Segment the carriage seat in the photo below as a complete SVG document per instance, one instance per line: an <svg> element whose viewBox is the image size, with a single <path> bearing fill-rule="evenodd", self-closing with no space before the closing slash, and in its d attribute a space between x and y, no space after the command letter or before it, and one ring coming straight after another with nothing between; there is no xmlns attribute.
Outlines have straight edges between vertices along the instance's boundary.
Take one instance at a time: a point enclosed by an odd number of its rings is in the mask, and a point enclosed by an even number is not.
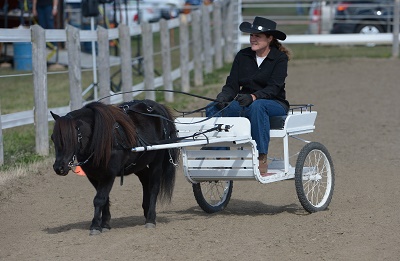
<svg viewBox="0 0 400 261"><path fill-rule="evenodd" d="M270 129L283 129L284 127L285 121L287 117L287 115L282 115L284 116L273 116L269 117L270 123Z"/></svg>

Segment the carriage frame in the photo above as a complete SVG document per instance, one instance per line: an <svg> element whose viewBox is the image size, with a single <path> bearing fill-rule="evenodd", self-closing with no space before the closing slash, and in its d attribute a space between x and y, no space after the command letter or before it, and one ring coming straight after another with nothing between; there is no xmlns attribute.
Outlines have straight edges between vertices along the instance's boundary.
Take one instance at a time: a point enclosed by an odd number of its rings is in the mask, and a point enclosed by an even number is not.
<svg viewBox="0 0 400 261"><path fill-rule="evenodd" d="M305 210L310 213L325 210L330 203L333 195L335 177L332 159L326 147L320 143L306 140L299 137L300 135L314 132L317 112L312 110L312 105L308 104L295 107L290 110L287 116L271 118L271 126L270 135L271 139L281 139L283 146L283 157L278 159L274 158L269 160L268 167L269 176L261 176L258 167L258 152L256 148L256 142L252 139L249 119L242 117L184 117L176 118L175 123L181 140L172 143L131 148L135 152L163 149L181 148L183 172L186 178L192 185L195 198L200 207L207 213L214 213L222 210L228 205L233 189L233 181L248 180L255 180L263 184L285 180L294 179L298 199ZM300 151L296 153L297 159L294 167L290 163L289 138L293 138L306 143Z"/></svg>

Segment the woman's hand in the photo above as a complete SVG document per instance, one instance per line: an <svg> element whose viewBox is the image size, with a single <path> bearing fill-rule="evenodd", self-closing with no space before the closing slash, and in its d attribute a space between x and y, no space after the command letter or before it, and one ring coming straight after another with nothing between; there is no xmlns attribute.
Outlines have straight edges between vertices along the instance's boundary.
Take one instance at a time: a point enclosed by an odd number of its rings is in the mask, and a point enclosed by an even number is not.
<svg viewBox="0 0 400 261"><path fill-rule="evenodd" d="M229 106L229 99L225 94L221 92L221 93L217 95L216 102L217 102L216 107L220 110L224 109L228 104Z"/></svg>
<svg viewBox="0 0 400 261"><path fill-rule="evenodd" d="M236 98L236 99L238 102L240 106L244 107L248 106L253 102L254 98L254 96L250 94L238 94Z"/></svg>

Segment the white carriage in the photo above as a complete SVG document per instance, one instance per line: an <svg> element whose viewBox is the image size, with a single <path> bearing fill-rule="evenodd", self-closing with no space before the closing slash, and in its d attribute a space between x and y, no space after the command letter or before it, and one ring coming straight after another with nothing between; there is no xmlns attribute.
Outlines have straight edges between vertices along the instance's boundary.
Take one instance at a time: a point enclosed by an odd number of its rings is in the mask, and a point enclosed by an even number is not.
<svg viewBox="0 0 400 261"><path fill-rule="evenodd" d="M184 175L192 183L194 195L199 206L207 213L212 213L220 211L226 207L230 200L234 180L255 180L265 184L294 178L296 191L300 202L304 209L310 213L326 209L331 201L334 187L334 170L331 157L326 147L320 143L303 140L298 135L314 132L317 112L311 110L311 104L290 110L288 116L271 119L275 123L270 132L271 139L281 138L283 146L283 159L273 159L268 165L268 172L273 173L265 177L261 176L258 167L258 153L255 142L251 136L250 122L246 118L240 117L217 117L213 118L193 117L187 117L177 118L175 122L179 136L184 138L176 143L133 148L134 151L172 148L181 147ZM295 166L291 166L289 160L289 138L294 138L305 142L306 144L299 152Z"/></svg>

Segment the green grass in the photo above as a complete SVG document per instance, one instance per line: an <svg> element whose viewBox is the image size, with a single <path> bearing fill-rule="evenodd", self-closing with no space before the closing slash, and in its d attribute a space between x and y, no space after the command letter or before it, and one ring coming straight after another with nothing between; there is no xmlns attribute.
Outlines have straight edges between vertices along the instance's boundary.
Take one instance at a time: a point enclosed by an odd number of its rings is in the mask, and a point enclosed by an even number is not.
<svg viewBox="0 0 400 261"><path fill-rule="evenodd" d="M370 47L363 45L344 45L340 46L328 45L302 44L286 44L283 40L282 44L289 48L292 53L292 59L300 60L307 59L340 59L357 58L355 57L364 58L391 58L392 46L390 45L382 45Z"/></svg>
<svg viewBox="0 0 400 261"><path fill-rule="evenodd" d="M41 160L45 158L35 153L35 140L34 125L28 125L9 129L3 130L4 159L4 165L0 167L0 171L6 170L17 166L24 165L35 162Z"/></svg>
<svg viewBox="0 0 400 261"><path fill-rule="evenodd" d="M10 77L2 77L0 84L1 93L0 100L2 114L6 114L28 110L32 110L34 106L34 100L33 75L26 75L26 72L21 72L10 69L0 69L0 75L17 75ZM48 107L50 108L63 106L67 106L70 100L68 72L54 74L49 72L47 79L48 99ZM92 72L87 71L82 73L82 83L83 89L90 85L92 81Z"/></svg>
<svg viewBox="0 0 400 261"><path fill-rule="evenodd" d="M287 3L289 2L272 2L268 1L259 3L257 4L261 7L242 8L242 16L247 17L251 17L260 16L272 19L277 22L277 29L282 31L289 35L292 34L303 34L307 32L308 28L307 19L307 10L305 10L305 15L301 16L297 16L296 6L295 2ZM265 7L267 3L269 7ZM298 20L300 22L294 22ZM290 21L290 23L286 22Z"/></svg>
<svg viewBox="0 0 400 261"><path fill-rule="evenodd" d="M293 44L291 45L287 45L293 54L293 59L299 60L304 59L344 59L360 57L365 58L391 58L392 47L385 45L372 47L362 46L326 46L328 45L317 46L312 44L304 45L298 45Z"/></svg>
<svg viewBox="0 0 400 261"><path fill-rule="evenodd" d="M266 17L271 16L293 16L297 15L296 7L295 3L288 3L276 1L277 2L272 2L266 1L268 2L260 2L259 5L260 7L243 8L242 11L242 15L245 16L261 15ZM262 7L260 6L264 6L268 3L269 7Z"/></svg>

